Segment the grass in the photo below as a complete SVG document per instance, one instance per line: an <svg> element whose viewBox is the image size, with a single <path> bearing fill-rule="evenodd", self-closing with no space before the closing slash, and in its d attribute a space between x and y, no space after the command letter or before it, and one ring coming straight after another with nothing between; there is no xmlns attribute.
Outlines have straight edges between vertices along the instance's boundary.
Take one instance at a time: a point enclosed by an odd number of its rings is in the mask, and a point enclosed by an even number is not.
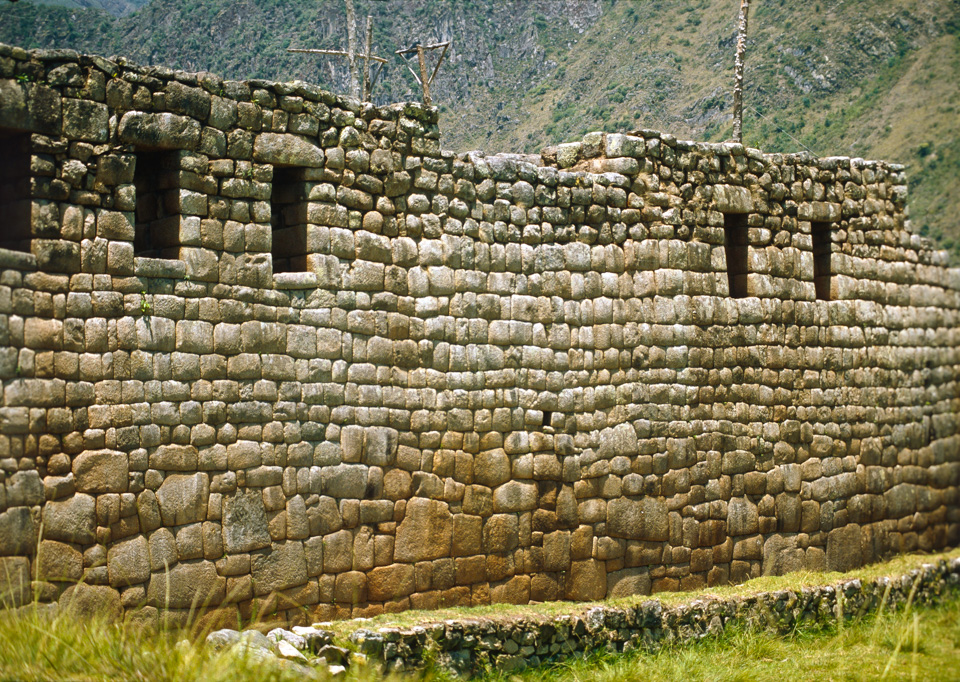
<svg viewBox="0 0 960 682"><path fill-rule="evenodd" d="M650 679L672 680L762 680L785 676L792 680L835 680L882 679L908 679L941 680L956 679L960 658L960 595L955 593L936 607L909 605L901 611L876 614L838 626L805 625L785 637L741 628L693 644L668 646L658 651L595 656L526 672L518 676L492 672L485 677L489 682L536 680L572 682ZM229 652L214 653L202 646L202 632L150 630L101 621L81 621L64 614L52 616L42 608L27 608L16 614L10 611L0 616L0 680L135 680L143 682L202 679L206 682L286 681L304 679L303 669L246 658ZM960 549L943 554L905 556L843 575L803 573L757 579L741 585L688 593L657 595L666 605L717 596L745 595L763 591L833 583L841 579L901 575L924 563L960 556ZM582 611L590 605L555 603L529 606L496 606L425 613L412 612L360 622L348 621L333 626L341 638L357 627L403 626L450 618L516 618L520 616L545 616ZM451 680L443 671L429 671L416 677L385 677L373 666L351 668L348 681ZM615 605L645 600L646 596L609 602Z"/></svg>
<svg viewBox="0 0 960 682"><path fill-rule="evenodd" d="M937 607L908 608L898 612L869 617L840 627L799 629L785 638L769 633L737 629L692 645L666 647L654 653L635 653L619 656L600 656L558 665L546 670L531 671L518 676L490 676L490 680L534 680L546 682L604 682L651 679L688 682L699 680L725 681L788 680L795 682L806 680L957 680L960 663L960 598L955 597Z"/></svg>

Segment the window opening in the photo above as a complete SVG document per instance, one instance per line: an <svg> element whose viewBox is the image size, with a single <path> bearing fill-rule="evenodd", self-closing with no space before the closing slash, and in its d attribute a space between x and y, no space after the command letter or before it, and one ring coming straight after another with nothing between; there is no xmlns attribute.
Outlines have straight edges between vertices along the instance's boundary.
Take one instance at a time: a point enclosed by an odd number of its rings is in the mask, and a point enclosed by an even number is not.
<svg viewBox="0 0 960 682"><path fill-rule="evenodd" d="M832 223L824 222L812 222L811 227L813 254L814 280L817 300L832 300L831 289L832 265L831 261L832 253Z"/></svg>
<svg viewBox="0 0 960 682"><path fill-rule="evenodd" d="M552 417L552 411L544 411L543 413L542 426L546 427L551 425Z"/></svg>
<svg viewBox="0 0 960 682"><path fill-rule="evenodd" d="M136 194L136 213L134 247L135 256L156 258L179 259L181 217L178 212L178 202L177 177L179 169L179 160L173 152L160 152L136 151L134 182Z"/></svg>
<svg viewBox="0 0 960 682"><path fill-rule="evenodd" d="M725 247L728 281L730 296L734 298L743 298L747 296L748 266L748 216L744 214L724 214Z"/></svg>
<svg viewBox="0 0 960 682"><path fill-rule="evenodd" d="M18 133L0 130L0 144L4 150L0 157L0 215L3 219L0 229L0 248L26 252L31 252L32 229L31 224L32 203L30 195L30 174L31 166L30 133Z"/></svg>
<svg viewBox="0 0 960 682"><path fill-rule="evenodd" d="M271 198L272 251L274 272L306 272L308 251L306 239L307 225L307 190L303 169L294 167L274 167Z"/></svg>

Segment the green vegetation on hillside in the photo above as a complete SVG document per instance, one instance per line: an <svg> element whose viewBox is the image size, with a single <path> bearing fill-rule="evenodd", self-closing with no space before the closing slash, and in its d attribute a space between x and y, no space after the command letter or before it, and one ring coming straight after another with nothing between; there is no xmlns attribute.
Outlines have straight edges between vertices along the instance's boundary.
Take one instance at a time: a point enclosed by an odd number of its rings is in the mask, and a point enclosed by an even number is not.
<svg viewBox="0 0 960 682"><path fill-rule="evenodd" d="M715 141L729 137L736 3L729 0L525 0L356 0L358 16L374 15L376 52L385 56L416 41L453 40L453 48L432 91L441 109L446 148L531 152L594 130L662 129L679 137ZM819 155L839 154L887 159L909 165L913 220L919 229L960 254L960 18L957 0L817 0L801 3L784 0L760 0L753 5L747 66L745 143L770 151L810 150ZM214 71L231 78L304 79L344 92L347 72L342 60L286 53L289 46L344 47L343 0L153 0L134 15L117 18L96 10L77 10L23 3L0 5L0 41L31 47L66 47L104 54L123 54L135 62ZM415 83L400 63L393 63L377 88L378 102L417 98Z"/></svg>

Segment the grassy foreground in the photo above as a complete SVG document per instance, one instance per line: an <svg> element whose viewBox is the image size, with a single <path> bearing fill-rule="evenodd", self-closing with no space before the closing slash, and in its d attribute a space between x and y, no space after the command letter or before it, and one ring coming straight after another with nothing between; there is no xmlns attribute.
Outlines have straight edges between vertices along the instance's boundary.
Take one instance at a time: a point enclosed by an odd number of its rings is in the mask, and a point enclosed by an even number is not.
<svg viewBox="0 0 960 682"><path fill-rule="evenodd" d="M488 682L539 681L573 682L657 679L662 680L860 680L865 679L960 680L960 594L955 593L936 607L911 605L896 612L884 612L836 626L806 626L785 637L737 628L695 644L668 646L658 651L599 656L570 661L516 675L488 674ZM203 680L207 682L305 680L303 671L227 653L213 654L199 643L188 643L183 632L155 632L101 622L81 622L66 616L49 617L40 609L15 614L0 612L0 680ZM924 562L955 555L956 551L933 557L903 557L844 576L865 578L901 574ZM744 594L814 582L812 573L764 579L722 589L724 594ZM383 680L448 680L446 673L433 671L417 677L385 677L372 667L351 669L347 679L356 682L379 682ZM669 604L707 594L662 595ZM556 611L564 605L552 604L528 609ZM838 575L820 575L822 584L836 582ZM566 604L567 612L579 608ZM479 614L465 610L462 616Z"/></svg>

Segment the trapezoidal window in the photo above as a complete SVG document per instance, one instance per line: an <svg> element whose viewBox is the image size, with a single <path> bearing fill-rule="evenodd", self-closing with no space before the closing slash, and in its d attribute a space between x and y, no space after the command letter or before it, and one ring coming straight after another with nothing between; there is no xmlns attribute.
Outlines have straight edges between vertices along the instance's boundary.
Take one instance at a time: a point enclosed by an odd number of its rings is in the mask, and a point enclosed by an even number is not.
<svg viewBox="0 0 960 682"><path fill-rule="evenodd" d="M811 228L813 255L814 281L817 300L831 300L831 287L832 265L831 261L832 243L832 232L833 224L828 222L811 222Z"/></svg>
<svg viewBox="0 0 960 682"><path fill-rule="evenodd" d="M273 267L274 273L291 272L304 272L308 271L307 258L307 206L308 184L304 178L304 169L293 167L275 167L272 184L271 205L272 245Z"/></svg>
<svg viewBox="0 0 960 682"><path fill-rule="evenodd" d="M728 281L730 296L734 298L743 298L748 296L747 288L748 276L748 214L724 214L724 243L727 266Z"/></svg>
<svg viewBox="0 0 960 682"><path fill-rule="evenodd" d="M179 159L176 152L138 151L136 153L134 182L136 194L136 213L134 247L136 257L179 259L181 219L179 211L178 183Z"/></svg>
<svg viewBox="0 0 960 682"><path fill-rule="evenodd" d="M0 144L3 148L0 158L0 215L3 219L0 223L0 248L26 252L31 252L32 227L31 222L32 202L30 196L30 177L31 167L30 134L10 131L0 129Z"/></svg>

